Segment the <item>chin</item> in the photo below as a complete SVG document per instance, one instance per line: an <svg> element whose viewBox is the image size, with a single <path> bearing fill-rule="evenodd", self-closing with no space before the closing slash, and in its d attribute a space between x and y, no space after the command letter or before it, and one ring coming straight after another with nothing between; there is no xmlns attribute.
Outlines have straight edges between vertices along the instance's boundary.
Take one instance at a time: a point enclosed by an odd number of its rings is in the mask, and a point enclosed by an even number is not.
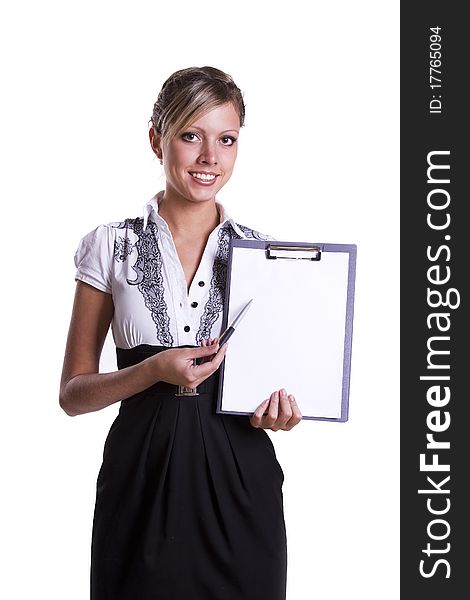
<svg viewBox="0 0 470 600"><path fill-rule="evenodd" d="M208 187L205 189L201 187L200 189L195 189L191 188L188 192L188 196L198 201L210 200L215 198L215 197L219 192L222 189L223 185L218 185L214 187Z"/></svg>

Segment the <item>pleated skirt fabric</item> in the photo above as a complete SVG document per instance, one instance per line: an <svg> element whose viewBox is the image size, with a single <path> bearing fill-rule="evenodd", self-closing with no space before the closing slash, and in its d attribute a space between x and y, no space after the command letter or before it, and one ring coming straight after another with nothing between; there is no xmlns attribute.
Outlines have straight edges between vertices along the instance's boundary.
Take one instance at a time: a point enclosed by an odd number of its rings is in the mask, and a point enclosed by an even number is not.
<svg viewBox="0 0 470 600"><path fill-rule="evenodd" d="M282 490L283 474L270 439L264 430L251 427L248 416L216 414L218 373L198 387L198 396L179 397L175 395L176 387L162 382L122 402L118 416L112 425L105 443L103 461L98 477L92 541L91 582L91 600L285 600L287 556ZM117 349L119 369L129 366L167 348L142 345L129 350Z"/></svg>

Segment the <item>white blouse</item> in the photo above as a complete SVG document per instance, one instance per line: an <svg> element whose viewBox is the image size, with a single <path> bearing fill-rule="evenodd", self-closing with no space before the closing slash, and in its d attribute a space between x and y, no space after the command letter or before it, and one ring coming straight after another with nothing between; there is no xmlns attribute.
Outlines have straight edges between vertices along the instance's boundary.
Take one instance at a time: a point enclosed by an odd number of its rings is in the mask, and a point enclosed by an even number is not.
<svg viewBox="0 0 470 600"><path fill-rule="evenodd" d="M76 279L91 285L104 292L112 294L114 306L112 325L113 338L117 347L127 349L143 344L166 346L200 345L202 340L217 337L221 334L229 243L231 238L264 240L272 238L236 223L228 216L220 203L216 203L220 218L219 225L211 232L198 268L188 291L185 277L170 230L166 222L158 213L158 207L163 195L162 190L145 205L143 217L101 225L82 238L75 255Z"/></svg>

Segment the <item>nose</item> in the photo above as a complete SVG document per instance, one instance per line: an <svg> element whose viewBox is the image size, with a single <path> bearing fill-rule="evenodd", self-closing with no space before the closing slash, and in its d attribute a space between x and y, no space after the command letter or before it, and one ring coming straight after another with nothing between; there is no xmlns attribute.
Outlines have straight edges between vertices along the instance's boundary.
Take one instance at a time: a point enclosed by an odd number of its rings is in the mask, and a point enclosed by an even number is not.
<svg viewBox="0 0 470 600"><path fill-rule="evenodd" d="M217 152L216 143L209 140L205 140L201 148L201 152L199 158L199 162L203 164L213 164L213 165L217 164Z"/></svg>

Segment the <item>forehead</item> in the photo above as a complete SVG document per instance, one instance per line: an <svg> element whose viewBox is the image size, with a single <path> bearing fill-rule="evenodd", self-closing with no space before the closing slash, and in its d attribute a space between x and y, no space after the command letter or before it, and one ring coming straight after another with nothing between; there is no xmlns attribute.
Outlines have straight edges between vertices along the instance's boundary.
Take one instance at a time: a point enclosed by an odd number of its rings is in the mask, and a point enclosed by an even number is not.
<svg viewBox="0 0 470 600"><path fill-rule="evenodd" d="M192 122L189 125L195 127L209 131L219 131L234 130L238 131L240 128L240 120L238 112L233 103L229 102L215 107L205 112Z"/></svg>

